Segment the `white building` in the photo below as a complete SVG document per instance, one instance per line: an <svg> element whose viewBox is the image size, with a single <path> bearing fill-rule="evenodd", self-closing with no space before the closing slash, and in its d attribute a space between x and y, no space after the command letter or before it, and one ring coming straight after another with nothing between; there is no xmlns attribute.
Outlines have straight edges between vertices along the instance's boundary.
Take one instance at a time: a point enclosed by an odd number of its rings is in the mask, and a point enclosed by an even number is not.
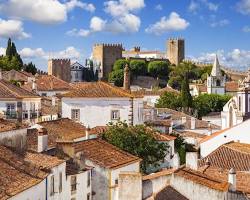
<svg viewBox="0 0 250 200"><path fill-rule="evenodd" d="M211 73L211 75L207 77L207 93L210 94L225 94L225 88L226 76L224 76L222 75L220 66L217 55L216 55L215 59Z"/></svg>
<svg viewBox="0 0 250 200"><path fill-rule="evenodd" d="M39 75L36 79L35 81L28 83L22 86L23 89L34 92L40 95L41 96L46 96L51 97L57 95L63 94L69 91L70 87L70 84L52 75Z"/></svg>
<svg viewBox="0 0 250 200"><path fill-rule="evenodd" d="M12 120L16 120L29 123L35 123L37 122L40 115L41 103L41 98L37 95L31 92L25 90L12 84L9 82L5 81L0 78L0 114L3 118Z"/></svg>
<svg viewBox="0 0 250 200"><path fill-rule="evenodd" d="M221 112L222 124L222 128L224 129L238 124L241 123L246 120L249 119L250 115L250 94L249 90L250 86L250 71L248 71L248 76L240 83L238 92L227 102L223 108L223 111Z"/></svg>
<svg viewBox="0 0 250 200"><path fill-rule="evenodd" d="M233 142L232 141L250 144L250 132L249 134L250 126L250 120L248 120L241 123L230 128L225 129L214 133L202 139L200 143L200 149L201 157L205 157L206 156L212 152L220 146L229 142Z"/></svg>
<svg viewBox="0 0 250 200"><path fill-rule="evenodd" d="M143 124L143 98L135 96L126 91L122 89L103 82L91 82L87 83L77 83L73 85L73 89L69 93L62 95L62 118L69 118L75 121L82 123L86 126L90 126L90 128L97 126L104 126L111 122L121 121L125 121L130 124L136 125L137 124Z"/></svg>
<svg viewBox="0 0 250 200"><path fill-rule="evenodd" d="M62 143L60 144L63 151L72 157L81 158L85 161L85 165L93 167L92 172L92 182L93 200L104 200L102 199L118 200L118 179L121 172L140 172L140 163L141 159L128 153L123 151L112 145L100 139L90 139L84 141L72 144L66 143Z"/></svg>
<svg viewBox="0 0 250 200"><path fill-rule="evenodd" d="M77 62L76 62L72 64L71 67L71 82L82 82L83 80L83 74L84 66Z"/></svg>
<svg viewBox="0 0 250 200"><path fill-rule="evenodd" d="M122 52L122 56L125 58L144 58L148 59L146 58L157 59L166 59L166 53L165 53L158 51L141 51L140 47L134 47L134 48L128 51L124 51Z"/></svg>

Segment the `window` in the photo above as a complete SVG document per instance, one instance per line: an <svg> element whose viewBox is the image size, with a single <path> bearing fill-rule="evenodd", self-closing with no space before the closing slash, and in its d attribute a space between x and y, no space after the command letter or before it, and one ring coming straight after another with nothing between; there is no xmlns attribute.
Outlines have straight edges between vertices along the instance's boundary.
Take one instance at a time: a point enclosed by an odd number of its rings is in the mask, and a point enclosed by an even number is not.
<svg viewBox="0 0 250 200"><path fill-rule="evenodd" d="M47 96L47 94L46 93L42 93L41 96Z"/></svg>
<svg viewBox="0 0 250 200"><path fill-rule="evenodd" d="M220 86L221 83L220 80L217 80L216 82L216 86Z"/></svg>
<svg viewBox="0 0 250 200"><path fill-rule="evenodd" d="M34 102L30 102L30 109L31 111L35 111L35 103Z"/></svg>
<svg viewBox="0 0 250 200"><path fill-rule="evenodd" d="M59 193L63 192L62 191L62 172L60 172L59 175Z"/></svg>
<svg viewBox="0 0 250 200"><path fill-rule="evenodd" d="M76 192L76 187L77 183L76 182L76 176L71 176L71 194Z"/></svg>
<svg viewBox="0 0 250 200"><path fill-rule="evenodd" d="M55 192L54 187L54 175L51 176L50 185L50 196L53 196Z"/></svg>
<svg viewBox="0 0 250 200"><path fill-rule="evenodd" d="M90 200L91 198L90 193L88 193L87 196L87 200Z"/></svg>
<svg viewBox="0 0 250 200"><path fill-rule="evenodd" d="M8 104L6 105L7 109L7 113L11 113L15 112L15 104Z"/></svg>
<svg viewBox="0 0 250 200"><path fill-rule="evenodd" d="M119 115L119 110L112 110L111 113L111 120L119 120L120 116Z"/></svg>
<svg viewBox="0 0 250 200"><path fill-rule="evenodd" d="M90 171L88 171L87 178L87 187L91 186L90 185L90 181L91 175Z"/></svg>
<svg viewBox="0 0 250 200"><path fill-rule="evenodd" d="M118 179L115 179L115 184L118 185Z"/></svg>
<svg viewBox="0 0 250 200"><path fill-rule="evenodd" d="M80 121L80 109L72 109L71 112L71 119L75 121Z"/></svg>

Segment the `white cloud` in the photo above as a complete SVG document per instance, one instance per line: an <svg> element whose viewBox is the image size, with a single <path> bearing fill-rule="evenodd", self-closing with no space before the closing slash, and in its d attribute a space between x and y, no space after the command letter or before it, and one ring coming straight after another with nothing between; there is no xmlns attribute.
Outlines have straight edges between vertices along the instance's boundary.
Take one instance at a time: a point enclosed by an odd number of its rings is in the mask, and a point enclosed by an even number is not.
<svg viewBox="0 0 250 200"><path fill-rule="evenodd" d="M237 4L236 6L238 11L243 14L248 15L250 15L250 0L240 0Z"/></svg>
<svg viewBox="0 0 250 200"><path fill-rule="evenodd" d="M112 16L119 16L130 13L131 12L142 9L145 5L144 0L121 0L117 1L108 1L104 2L105 9L104 9L106 13L110 14Z"/></svg>
<svg viewBox="0 0 250 200"><path fill-rule="evenodd" d="M71 30L66 32L66 34L70 36L74 36L87 37L90 33L90 31L88 30L82 29L78 30L74 28L74 29Z"/></svg>
<svg viewBox="0 0 250 200"><path fill-rule="evenodd" d="M6 49L2 47L0 47L0 55L5 55L6 51Z"/></svg>
<svg viewBox="0 0 250 200"><path fill-rule="evenodd" d="M224 19L222 20L216 21L211 23L210 26L214 28L215 27L223 27L231 23L230 22L230 21L226 19Z"/></svg>
<svg viewBox="0 0 250 200"><path fill-rule="evenodd" d="M188 23L185 19L181 18L179 14L175 12L171 12L173 13L170 13L169 17L165 17L165 16L160 19L160 21L159 21L154 24L149 26L145 31L148 33L152 33L158 35L160 35L166 32L178 31L185 30L189 25L189 21Z"/></svg>
<svg viewBox="0 0 250 200"><path fill-rule="evenodd" d="M189 5L188 7L188 11L193 13L197 13L196 12L199 8L199 4L196 2L192 0Z"/></svg>
<svg viewBox="0 0 250 200"><path fill-rule="evenodd" d="M6 38L10 37L13 38L22 39L30 37L31 35L25 32L24 33L23 23L21 21L17 20L4 20L0 18L0 37L4 37Z"/></svg>
<svg viewBox="0 0 250 200"><path fill-rule="evenodd" d="M223 50L218 50L217 52L203 53L199 56L195 58L191 58L195 61L203 62L208 63L212 63L214 60L215 54L217 54L219 58L219 60L222 66L245 70L249 67L250 63L250 51L238 49L233 49L232 51L226 52Z"/></svg>
<svg viewBox="0 0 250 200"><path fill-rule="evenodd" d="M163 8L161 4L159 4L155 6L155 9L158 10L162 10Z"/></svg>
<svg viewBox="0 0 250 200"><path fill-rule="evenodd" d="M243 32L249 33L250 31L250 27L248 26L244 26L242 29Z"/></svg>
<svg viewBox="0 0 250 200"><path fill-rule="evenodd" d="M29 48L24 48L21 50L19 52L22 58L27 59L44 59L46 60L50 58L66 58L70 59L75 60L79 59L81 54L80 53L75 47L71 46L69 46L64 50L53 52L47 52L42 49L42 48L33 49Z"/></svg>
<svg viewBox="0 0 250 200"><path fill-rule="evenodd" d="M39 23L50 24L54 24L61 23L67 20L67 16L68 12L72 10L76 7L79 7L88 11L92 12L96 9L95 8L93 4L87 4L77 0L70 0L64 3L62 3L58 0L20 0L10 0L6 3L4 3L0 4L0 11L5 13L12 17L19 19L22 19L34 21Z"/></svg>
<svg viewBox="0 0 250 200"><path fill-rule="evenodd" d="M90 29L95 32L101 31L104 30L107 22L99 17L94 16L94 18L93 16L90 22Z"/></svg>

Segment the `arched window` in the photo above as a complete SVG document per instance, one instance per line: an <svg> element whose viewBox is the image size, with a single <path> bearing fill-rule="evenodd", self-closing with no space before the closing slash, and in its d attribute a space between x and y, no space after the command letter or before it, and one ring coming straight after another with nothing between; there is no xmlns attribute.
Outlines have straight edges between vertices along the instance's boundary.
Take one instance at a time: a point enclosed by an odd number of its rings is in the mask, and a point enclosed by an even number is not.
<svg viewBox="0 0 250 200"><path fill-rule="evenodd" d="M220 86L221 84L220 80L217 80L216 82L216 86Z"/></svg>
<svg viewBox="0 0 250 200"><path fill-rule="evenodd" d="M238 102L238 107L240 108L238 108L240 112L241 110L241 97L239 95Z"/></svg>

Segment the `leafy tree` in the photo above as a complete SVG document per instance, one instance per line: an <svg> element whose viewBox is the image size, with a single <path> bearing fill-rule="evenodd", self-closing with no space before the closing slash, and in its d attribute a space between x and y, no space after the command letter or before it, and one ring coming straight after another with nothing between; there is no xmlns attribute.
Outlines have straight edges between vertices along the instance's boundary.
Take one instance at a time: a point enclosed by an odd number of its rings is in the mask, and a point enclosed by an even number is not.
<svg viewBox="0 0 250 200"><path fill-rule="evenodd" d="M223 106L230 100L231 96L227 95L211 94L202 94L200 95L194 99L194 107L199 118L206 115L211 112L219 112L223 110Z"/></svg>
<svg viewBox="0 0 250 200"><path fill-rule="evenodd" d="M161 108L168 108L176 110L178 110L182 105L181 101L180 96L178 93L172 92L164 92L166 93L162 94L156 105L156 107Z"/></svg>
<svg viewBox="0 0 250 200"><path fill-rule="evenodd" d="M148 72L151 76L155 78L160 77L158 78L163 77L167 77L169 72L169 63L165 61L153 61L148 64Z"/></svg>
<svg viewBox="0 0 250 200"><path fill-rule="evenodd" d="M13 54L12 51L12 42L10 38L9 37L7 44L6 52L6 56L11 60Z"/></svg>
<svg viewBox="0 0 250 200"><path fill-rule="evenodd" d="M146 173L148 168L154 166L152 167L156 167L160 164L158 163L163 160L168 152L168 145L164 143L160 143L154 139L153 135L153 131L148 129L144 125L130 126L123 122L118 122L115 124L110 124L108 130L104 133L102 137L107 141L117 147L125 151L130 153L143 159L141 163L141 168L142 172Z"/></svg>
<svg viewBox="0 0 250 200"><path fill-rule="evenodd" d="M34 64L31 62L27 64L24 64L24 69L25 71L33 74L34 75L37 73L37 69L35 65L36 64Z"/></svg>
<svg viewBox="0 0 250 200"><path fill-rule="evenodd" d="M186 112L189 111L190 108L192 108L192 100L193 102L192 95L191 97L189 86L188 75L187 73L185 77L184 75L184 78L182 82L181 91L181 97L182 107Z"/></svg>
<svg viewBox="0 0 250 200"><path fill-rule="evenodd" d="M114 71L122 69L124 69L125 65L130 63L128 62L130 61L123 59L119 59L115 61L113 68Z"/></svg>
<svg viewBox="0 0 250 200"><path fill-rule="evenodd" d="M119 70L112 71L109 75L109 82L113 82L115 86L121 87L123 86L124 76L124 71L123 69L119 69Z"/></svg>
<svg viewBox="0 0 250 200"><path fill-rule="evenodd" d="M144 60L131 60L130 63L130 68L133 76L134 74L137 78L138 75L145 75L147 71L146 66L146 64Z"/></svg>
<svg viewBox="0 0 250 200"><path fill-rule="evenodd" d="M170 76L168 83L169 86L177 90L180 90L181 88L181 82L182 80L180 76Z"/></svg>

